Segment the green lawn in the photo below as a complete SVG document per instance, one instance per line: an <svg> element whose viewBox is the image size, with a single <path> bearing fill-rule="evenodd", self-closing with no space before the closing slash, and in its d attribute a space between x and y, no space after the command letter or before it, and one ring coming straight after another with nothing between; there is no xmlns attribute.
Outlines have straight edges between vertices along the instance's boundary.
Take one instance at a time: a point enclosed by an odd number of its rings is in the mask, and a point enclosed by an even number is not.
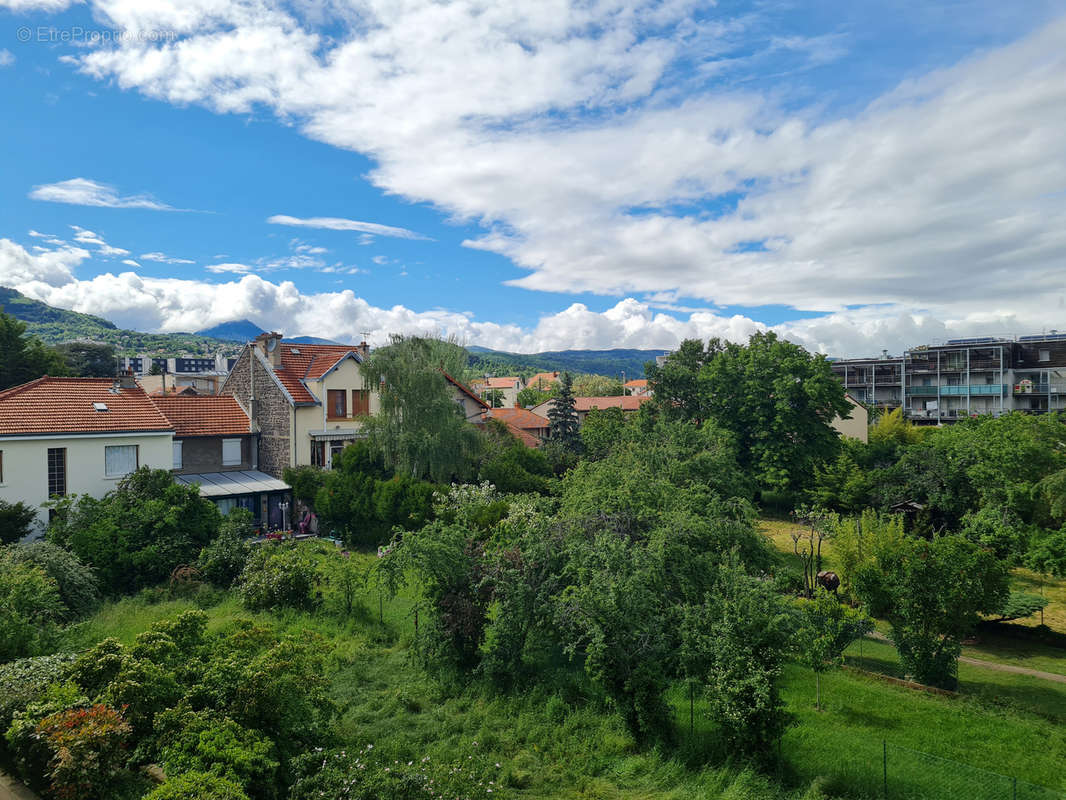
<svg viewBox="0 0 1066 800"><path fill-rule="evenodd" d="M977 766L1065 791L1066 726L1030 712L1040 711L1066 720L1066 687L1004 674L963 670L963 688L976 698L944 698L894 686L860 675L840 671L822 677L823 712L814 710L814 680L811 671L793 665L785 669L783 696L796 721L782 741L783 766L764 778L722 759L714 727L706 721L705 700L696 701L695 729L690 736L688 690L679 686L670 694L677 713L678 746L639 750L614 715L595 700L581 673L563 665L551 689L530 685L514 695L497 694L477 682L462 686L443 684L428 676L411 657L413 597L408 593L384 605L384 625L378 623L378 597L371 589L361 613L347 620L324 614L249 615L231 595L208 610L211 630L220 630L239 617L255 617L292 632L317 631L332 641L335 649L330 665L333 694L341 709L337 733L352 746L372 744L401 758L451 759L473 746L501 763L504 786L518 798L679 800L692 797L777 800L822 797L808 787L815 781L829 797L880 798L883 740L892 748L893 787L916 786L935 795L983 800L977 789L947 796L940 782L942 774L899 748L912 748L969 765L950 769L969 780ZM154 621L194 606L182 601L149 605L138 598L111 603L68 635L68 646L80 647L111 634L127 642ZM893 669L895 651L884 643L866 642L862 648L867 667L882 659L886 671ZM788 789L774 785L778 774Z"/></svg>

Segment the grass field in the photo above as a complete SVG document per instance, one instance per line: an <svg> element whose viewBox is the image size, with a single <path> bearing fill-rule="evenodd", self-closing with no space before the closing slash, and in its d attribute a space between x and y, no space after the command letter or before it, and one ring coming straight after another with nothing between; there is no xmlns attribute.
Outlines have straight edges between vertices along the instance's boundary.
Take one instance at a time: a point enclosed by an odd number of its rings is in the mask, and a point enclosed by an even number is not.
<svg viewBox="0 0 1066 800"><path fill-rule="evenodd" d="M372 744L402 758L451 759L473 746L501 763L505 788L521 798L681 800L694 797L762 800L881 797L883 741L892 746L892 777L899 798L964 796L971 800L987 798L980 788L944 795L942 775L904 747L960 762L950 768L962 787L981 778L980 768L1066 791L1066 726L1035 712L1066 720L1066 686L1031 683L1000 672L993 676L963 673L963 683L973 698L945 698L887 684L874 678L840 671L822 677L823 711L814 710L814 674L797 666L786 667L782 694L795 723L782 740L780 768L763 777L722 758L714 726L707 721L705 701L696 699L694 731L689 732L689 705L686 687L677 686L669 695L677 714L677 746L639 750L611 712L598 702L579 671L563 667L548 687L530 685L513 695L495 693L478 682L462 686L441 683L426 674L411 657L413 598L409 593L383 605L384 624L378 623L378 596L371 591L360 614L344 619L326 614L248 614L231 595L207 610L210 630L221 630L241 616L270 621L283 631L322 633L335 647L329 666L333 695L341 708L337 733L350 745ZM68 634L67 646L80 648L109 635L128 642L153 622L194 606L180 601L150 605L138 598L107 604L97 615ZM866 641L862 650L867 666L892 671L895 654L889 645ZM906 786L922 789L905 795Z"/></svg>

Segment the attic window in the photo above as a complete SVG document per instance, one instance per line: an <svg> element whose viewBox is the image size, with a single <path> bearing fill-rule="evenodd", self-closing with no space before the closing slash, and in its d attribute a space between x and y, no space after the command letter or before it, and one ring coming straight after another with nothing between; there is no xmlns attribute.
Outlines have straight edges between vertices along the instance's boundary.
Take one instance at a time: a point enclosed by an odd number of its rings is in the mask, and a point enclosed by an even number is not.
<svg viewBox="0 0 1066 800"><path fill-rule="evenodd" d="M93 402L93 407L95 411L101 412L105 412L109 411L107 404L104 402Z"/></svg>
<svg viewBox="0 0 1066 800"><path fill-rule="evenodd" d="M290 353L293 355L299 355L300 353L299 349L295 348L290 348Z"/></svg>

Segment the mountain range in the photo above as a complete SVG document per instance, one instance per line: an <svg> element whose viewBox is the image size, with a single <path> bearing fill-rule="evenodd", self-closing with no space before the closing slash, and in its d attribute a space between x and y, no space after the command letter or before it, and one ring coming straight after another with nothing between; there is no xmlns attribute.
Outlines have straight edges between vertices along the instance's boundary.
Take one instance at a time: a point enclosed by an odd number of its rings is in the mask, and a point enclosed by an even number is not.
<svg viewBox="0 0 1066 800"><path fill-rule="evenodd" d="M101 317L57 308L25 296L13 289L0 287L0 309L26 323L29 333L52 345L71 340L89 340L113 344L118 355L198 353L236 353L240 346L265 331L247 319L234 320L191 333L147 333L119 328L113 323ZM469 346L470 368L474 373L498 375L517 373L526 375L541 371L567 371L620 377L624 373L627 379L644 377L644 365L665 351L632 349L551 351L531 354L511 353L478 346ZM286 341L305 344L346 344L342 342L310 336L286 337Z"/></svg>

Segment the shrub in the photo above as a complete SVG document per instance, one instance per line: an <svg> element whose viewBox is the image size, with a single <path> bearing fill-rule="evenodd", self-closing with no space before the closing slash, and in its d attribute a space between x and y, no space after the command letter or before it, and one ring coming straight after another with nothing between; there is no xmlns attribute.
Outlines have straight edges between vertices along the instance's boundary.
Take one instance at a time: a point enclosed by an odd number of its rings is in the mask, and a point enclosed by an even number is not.
<svg viewBox="0 0 1066 800"><path fill-rule="evenodd" d="M37 509L23 502L9 503L0 499L0 544L8 544L17 542L31 533L33 523L36 519Z"/></svg>
<svg viewBox="0 0 1066 800"><path fill-rule="evenodd" d="M251 610L257 610L287 607L305 610L312 610L321 604L321 593L318 589L319 578L314 557L309 550L297 544L281 544L277 545L263 545L250 557L239 578L239 592L245 606Z"/></svg>
<svg viewBox="0 0 1066 800"><path fill-rule="evenodd" d="M266 800L275 796L275 775L279 763L272 757L273 745L269 740L216 711L208 710L196 712L184 705L157 714L155 723L159 739L159 761L168 776L191 772L208 772L234 782L251 797Z"/></svg>
<svg viewBox="0 0 1066 800"><path fill-rule="evenodd" d="M245 509L234 509L221 523L218 537L202 550L198 559L198 568L202 577L220 588L229 588L239 576L251 555L252 547L248 540L254 533L254 518L251 513Z"/></svg>
<svg viewBox="0 0 1066 800"><path fill-rule="evenodd" d="M143 800L248 800L248 797L237 783L223 777L205 772L188 772L171 778L145 796Z"/></svg>
<svg viewBox="0 0 1066 800"><path fill-rule="evenodd" d="M43 570L29 563L19 563L5 553L0 555L0 662L39 654L49 647L57 629L57 625L68 613L60 598L58 586Z"/></svg>
<svg viewBox="0 0 1066 800"><path fill-rule="evenodd" d="M95 611L101 600L100 585L94 571L71 552L49 542L42 540L9 548L5 552L13 562L30 564L40 568L56 583L61 600L68 611L67 618L72 620L84 617Z"/></svg>
<svg viewBox="0 0 1066 800"><path fill-rule="evenodd" d="M47 687L41 698L28 704L24 710L16 712L5 734L5 739L16 770L20 777L32 787L40 789L47 785L46 778L53 754L47 743L38 733L38 726L41 721L55 714L73 709L83 709L89 707L89 701L73 683L56 683Z"/></svg>
<svg viewBox="0 0 1066 800"><path fill-rule="evenodd" d="M60 798L103 797L111 786L113 777L126 763L126 745L131 729L118 711L103 705L96 705L88 708L77 708L60 711L41 720L36 727L36 735L45 742L52 753L49 776L53 793Z"/></svg>
<svg viewBox="0 0 1066 800"><path fill-rule="evenodd" d="M91 697L97 697L120 671L125 659L125 648L117 639L110 637L99 642L76 658L67 670L67 676Z"/></svg>
<svg viewBox="0 0 1066 800"><path fill-rule="evenodd" d="M217 505L199 495L197 487L176 483L169 470L153 470L143 467L121 479L116 489L99 500L86 496L64 498L56 503L57 515L48 528L48 539L71 550L86 563L95 568L105 591L114 594L128 593L166 580L175 567L194 562L202 548L216 536L221 519Z"/></svg>
<svg viewBox="0 0 1066 800"><path fill-rule="evenodd" d="M0 731L6 731L10 725L15 713L23 710L32 702L40 700L45 694L50 684L63 682L74 656L69 654L57 654L17 660L0 666Z"/></svg>

